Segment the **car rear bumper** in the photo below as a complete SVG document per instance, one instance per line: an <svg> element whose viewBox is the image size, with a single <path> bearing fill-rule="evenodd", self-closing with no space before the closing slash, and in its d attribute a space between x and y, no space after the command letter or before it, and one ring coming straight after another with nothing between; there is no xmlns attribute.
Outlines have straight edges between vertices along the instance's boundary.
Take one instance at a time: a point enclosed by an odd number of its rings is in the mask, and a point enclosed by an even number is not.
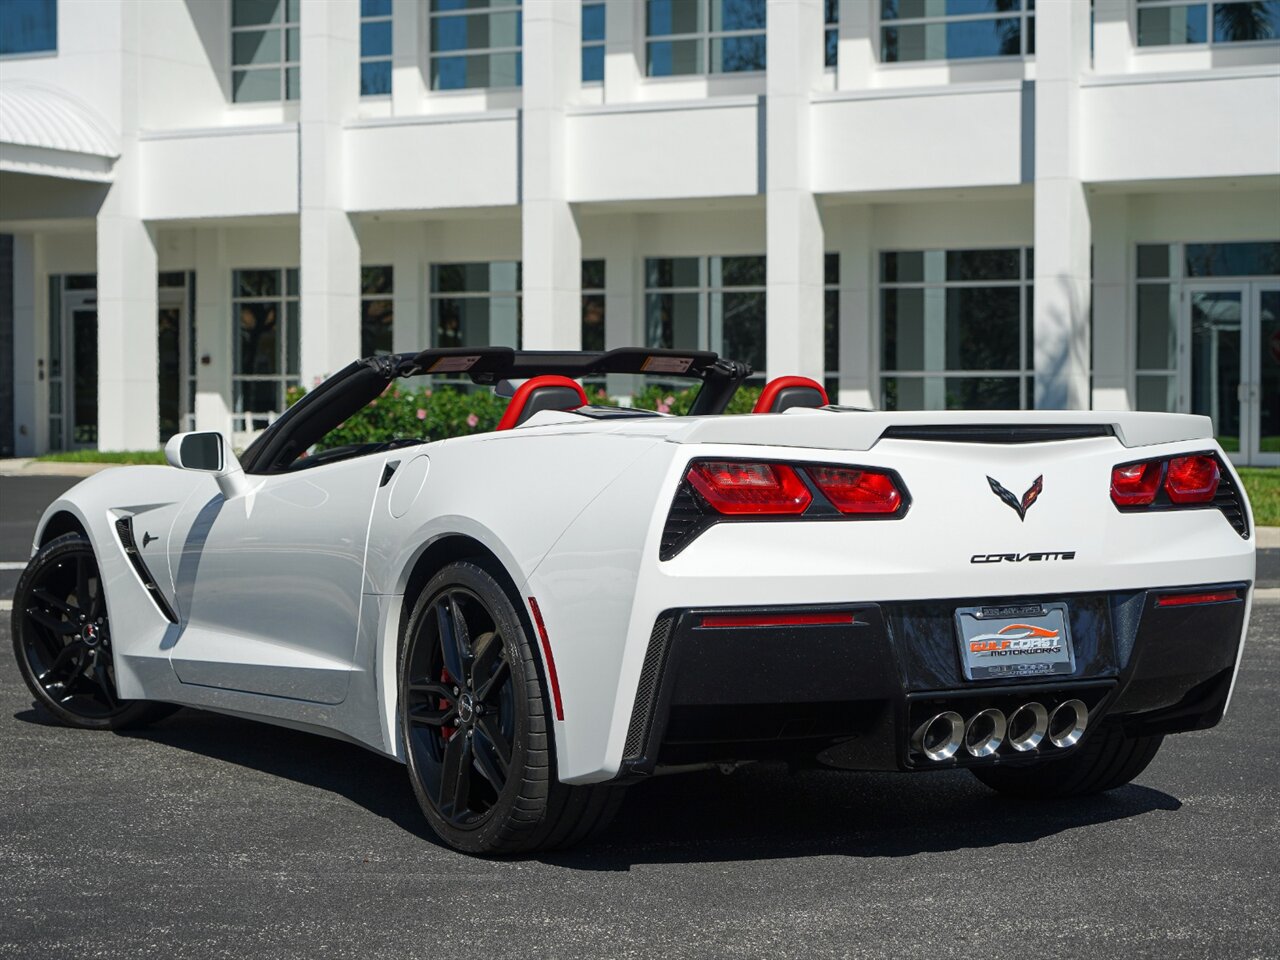
<svg viewBox="0 0 1280 960"><path fill-rule="evenodd" d="M1079 744L1014 751L1007 740L989 756L973 756L963 748L944 760L928 759L913 742L913 735L927 719L950 710L966 719L991 708L1007 717L1022 704L1039 703L1047 709L1078 698L1089 712L1085 737L1104 720L1121 723L1132 734L1164 734L1211 727L1221 719L1228 699L1245 622L1250 583L1240 582L1121 592L785 607L692 608L664 610L651 631L618 776L626 780L651 774L659 766L775 758L868 770L918 770L982 764L1029 763L1064 755ZM1009 603L1011 599L1066 603L1076 662L1069 676L966 681L961 668L954 614L959 607ZM1235 599L1174 606L1158 605L1162 595L1234 592ZM832 613L851 614L842 622L759 625L782 614L820 614L808 620L833 620Z"/></svg>

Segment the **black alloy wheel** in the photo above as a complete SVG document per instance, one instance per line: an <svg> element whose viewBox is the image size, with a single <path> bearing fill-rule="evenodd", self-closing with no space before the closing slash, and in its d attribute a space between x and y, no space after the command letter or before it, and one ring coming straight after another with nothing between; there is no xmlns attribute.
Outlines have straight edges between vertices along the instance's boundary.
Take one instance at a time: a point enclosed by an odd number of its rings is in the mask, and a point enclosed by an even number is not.
<svg viewBox="0 0 1280 960"><path fill-rule="evenodd" d="M103 581L91 543L74 532L52 540L37 553L20 578L14 599L12 629L15 654L24 679L36 700L66 725L94 729L117 729L149 721L169 709L143 701L123 700L118 696L113 657L112 633Z"/></svg>
<svg viewBox="0 0 1280 960"><path fill-rule="evenodd" d="M416 596L402 646L399 677L399 719L411 784L429 825L445 843L463 852L505 854L572 845L608 825L623 792L614 785L569 786L556 779L549 702L527 617L515 605L520 602L485 568L474 562L454 562L441 569Z"/></svg>

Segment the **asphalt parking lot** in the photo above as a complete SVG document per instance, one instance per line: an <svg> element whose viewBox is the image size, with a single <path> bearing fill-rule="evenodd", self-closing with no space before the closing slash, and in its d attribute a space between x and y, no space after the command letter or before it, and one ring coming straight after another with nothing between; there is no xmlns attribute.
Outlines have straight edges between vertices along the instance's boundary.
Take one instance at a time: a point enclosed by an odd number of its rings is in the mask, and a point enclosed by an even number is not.
<svg viewBox="0 0 1280 960"><path fill-rule="evenodd" d="M323 738L188 709L145 731L123 735L68 731L33 706L12 662L7 612L0 627L0 957L22 957L750 957L1259 957L1280 956L1280 769L1275 706L1280 689L1280 603L1256 606L1232 711L1217 730L1172 737L1136 784L1087 801L1028 806L1001 799L965 774L859 775L752 767L735 773L662 778L631 791L614 828L592 847L530 860L484 861L458 855L437 844L420 817L401 767L359 748ZM21 560L41 503L70 481L0 478L0 560ZM1276 558L1268 556L1260 581L1274 575ZM16 576L5 574L2 597L10 596Z"/></svg>

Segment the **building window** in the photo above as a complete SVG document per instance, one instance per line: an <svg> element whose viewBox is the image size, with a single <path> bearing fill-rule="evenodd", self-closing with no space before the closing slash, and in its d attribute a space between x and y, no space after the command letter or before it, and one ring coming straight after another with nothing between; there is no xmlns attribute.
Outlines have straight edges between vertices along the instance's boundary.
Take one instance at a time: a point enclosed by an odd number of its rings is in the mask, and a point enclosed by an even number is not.
<svg viewBox="0 0 1280 960"><path fill-rule="evenodd" d="M1178 374L1177 365L1178 335L1176 267L1173 247L1169 245L1139 245L1137 249L1136 335L1137 339L1135 393L1135 406L1137 410L1167 412L1178 408Z"/></svg>
<svg viewBox="0 0 1280 960"><path fill-rule="evenodd" d="M254 102L296 100L299 96L300 57L299 0L232 0L231 60L232 64L232 98L234 102Z"/></svg>
<svg viewBox="0 0 1280 960"><path fill-rule="evenodd" d="M1033 406L1032 281L1033 271L1032 250L1009 249L885 252L880 257L880 330L881 352L880 401L882 409L1019 409Z"/></svg>
<svg viewBox="0 0 1280 960"><path fill-rule="evenodd" d="M748 363L762 377L765 367L766 306L765 292L766 260L764 256L650 258L645 260L645 286L646 345L652 347L713 350L722 356Z"/></svg>
<svg viewBox="0 0 1280 960"><path fill-rule="evenodd" d="M766 67L766 0L647 0L646 17L646 70L648 77L764 71Z"/></svg>
<svg viewBox="0 0 1280 960"><path fill-rule="evenodd" d="M522 18L519 0L431 0L430 12L431 86L433 90L518 87L522 81Z"/></svg>
<svg viewBox="0 0 1280 960"><path fill-rule="evenodd" d="M521 265L518 261L436 264L431 266L430 321L430 343L436 347L455 347L492 345L519 348L521 339Z"/></svg>
<svg viewBox="0 0 1280 960"><path fill-rule="evenodd" d="M367 357L391 354L393 349L394 306L393 301L393 268L389 266L369 266L361 269L361 357Z"/></svg>
<svg viewBox="0 0 1280 960"><path fill-rule="evenodd" d="M839 285L839 253L829 253L824 255L824 385L832 402L836 402L839 385L839 302L840 298Z"/></svg>
<svg viewBox="0 0 1280 960"><path fill-rule="evenodd" d="M825 26L824 33L825 67L835 67L838 63L838 34L839 12L839 0L824 0L824 18Z"/></svg>
<svg viewBox="0 0 1280 960"><path fill-rule="evenodd" d="M370 97L391 95L392 57L392 0L361 0L360 41L360 96Z"/></svg>
<svg viewBox="0 0 1280 960"><path fill-rule="evenodd" d="M604 77L605 42L606 34L606 12L604 3L588 2L582 5L582 27L581 34L582 48L581 79L582 83L602 82Z"/></svg>
<svg viewBox="0 0 1280 960"><path fill-rule="evenodd" d="M887 62L981 58L1030 55L1035 53L1034 16L1034 0L967 0L942 4L934 0L880 0L881 35L881 60Z"/></svg>
<svg viewBox="0 0 1280 960"><path fill-rule="evenodd" d="M233 398L236 431L251 432L265 428L283 411L285 389L298 384L300 365L299 334L299 271L295 269L233 270L232 304L234 335Z"/></svg>
<svg viewBox="0 0 1280 960"><path fill-rule="evenodd" d="M582 349L588 351L604 351L605 344L605 260L583 260L582 265L582 322L581 331Z"/></svg>
<svg viewBox="0 0 1280 960"><path fill-rule="evenodd" d="M1138 46L1157 46L1191 44L1223 44L1277 40L1280 36L1280 0L1221 0L1211 3L1187 3L1176 0L1138 0Z"/></svg>
<svg viewBox="0 0 1280 960"><path fill-rule="evenodd" d="M57 52L57 9L56 0L1 0L0 5L0 56Z"/></svg>

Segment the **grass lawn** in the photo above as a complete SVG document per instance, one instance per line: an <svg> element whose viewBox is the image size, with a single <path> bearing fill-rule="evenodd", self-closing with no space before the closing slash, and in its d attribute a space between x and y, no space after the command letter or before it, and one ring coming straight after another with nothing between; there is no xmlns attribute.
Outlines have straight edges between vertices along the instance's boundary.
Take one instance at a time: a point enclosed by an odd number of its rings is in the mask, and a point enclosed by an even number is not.
<svg viewBox="0 0 1280 960"><path fill-rule="evenodd" d="M1247 490L1253 510L1256 524L1262 526L1280 526L1280 468L1251 468L1237 468Z"/></svg>
<svg viewBox="0 0 1280 960"><path fill-rule="evenodd" d="M90 449L48 453L35 459L44 462L70 462L122 464L126 465L139 464L165 464L164 452L160 450L146 451L126 451L106 452Z"/></svg>

